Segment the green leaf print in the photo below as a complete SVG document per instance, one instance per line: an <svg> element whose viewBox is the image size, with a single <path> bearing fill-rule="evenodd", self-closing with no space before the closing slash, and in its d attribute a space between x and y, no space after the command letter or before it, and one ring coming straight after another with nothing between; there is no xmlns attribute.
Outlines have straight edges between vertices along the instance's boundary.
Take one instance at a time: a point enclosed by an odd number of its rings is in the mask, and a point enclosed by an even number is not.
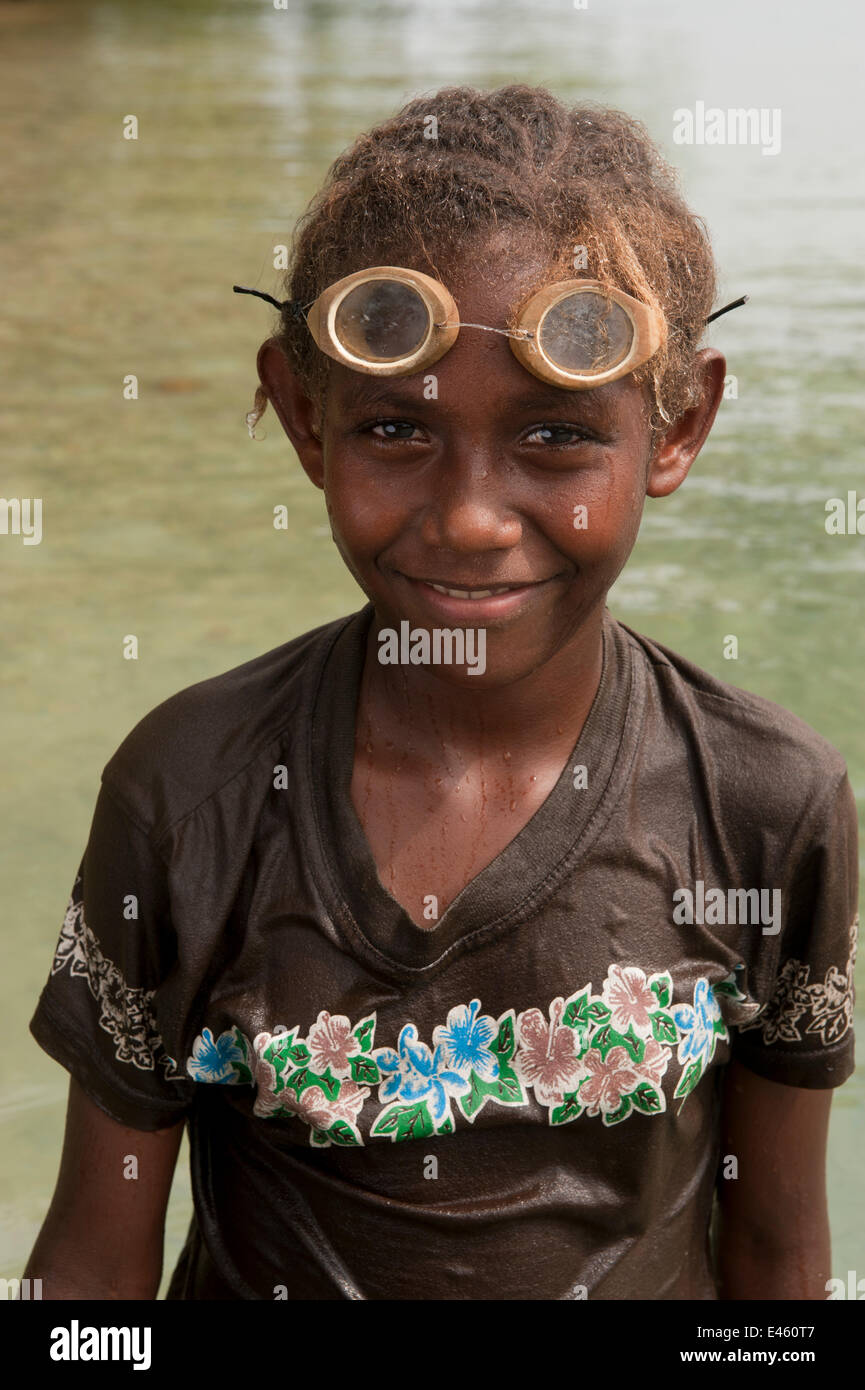
<svg viewBox="0 0 865 1390"><path fill-rule="evenodd" d="M589 984L579 996L568 1003L565 1009L562 1019L563 1025L572 1029L576 1033L577 1047L577 1055L582 1056L589 1044L590 1036L596 1021L590 1016L590 1008L589 1003L591 986Z"/></svg>
<svg viewBox="0 0 865 1390"><path fill-rule="evenodd" d="M357 1040L363 1053L371 1051L373 1035L375 1027L375 1017L368 1017L363 1020L357 1025L353 1031L353 1035Z"/></svg>
<svg viewBox="0 0 865 1390"><path fill-rule="evenodd" d="M582 1113L583 1107L580 1103L577 1092L564 1093L563 1104L551 1110L550 1121L552 1125L559 1125L567 1123L578 1117Z"/></svg>
<svg viewBox="0 0 865 1390"><path fill-rule="evenodd" d="M350 1058L351 1079L358 1084L376 1085L381 1081L378 1065L368 1056L362 1054Z"/></svg>
<svg viewBox="0 0 865 1390"><path fill-rule="evenodd" d="M490 1046L490 1050L497 1054L499 1058L510 1059L515 1051L515 1039L514 1016L513 1009L505 1015L501 1022L496 1039Z"/></svg>
<svg viewBox="0 0 865 1390"><path fill-rule="evenodd" d="M631 1110L631 1096L625 1095L618 1110L611 1114L603 1112L603 1123L608 1126L619 1123L627 1117Z"/></svg>
<svg viewBox="0 0 865 1390"><path fill-rule="evenodd" d="M694 1061L688 1067L678 1082L673 1097L686 1097L696 1086L702 1075L702 1061Z"/></svg>
<svg viewBox="0 0 865 1390"><path fill-rule="evenodd" d="M310 1051L304 1042L298 1042L287 1047L286 1052L287 1058L296 1066L301 1066L310 1060Z"/></svg>
<svg viewBox="0 0 865 1390"><path fill-rule="evenodd" d="M319 1085L325 1094L328 1100L333 1100L338 1096L340 1088L340 1082L333 1076L329 1066L325 1073L317 1075L313 1073L308 1073L315 1083Z"/></svg>
<svg viewBox="0 0 865 1390"><path fill-rule="evenodd" d="M328 1100L333 1100L339 1095L340 1082L334 1078L329 1067L323 1075L317 1074L307 1067L302 1067L297 1069L285 1078L284 1083L278 1090L287 1089L293 1090L298 1097L308 1088L314 1086L320 1087Z"/></svg>
<svg viewBox="0 0 865 1390"><path fill-rule="evenodd" d="M253 1080L252 1074L249 1068L244 1063L233 1063L234 1071L240 1083L251 1085Z"/></svg>
<svg viewBox="0 0 865 1390"><path fill-rule="evenodd" d="M396 1142L404 1140L426 1138L434 1133L434 1126L426 1102L421 1102L411 1105L390 1105L377 1119L371 1129L371 1135L386 1135Z"/></svg>
<svg viewBox="0 0 865 1390"><path fill-rule="evenodd" d="M342 1120L336 1120L327 1132L327 1136L335 1143L342 1146L357 1146L359 1142L358 1138L354 1131L348 1123Z"/></svg>
<svg viewBox="0 0 865 1390"><path fill-rule="evenodd" d="M731 997L738 1002L743 1002L747 1000L747 995L741 991L737 982L737 973L745 967L741 963L738 968L733 970L723 980L712 986L713 993Z"/></svg>
<svg viewBox="0 0 865 1390"><path fill-rule="evenodd" d="M525 1104L526 1100L518 1077L504 1056L499 1055L499 1077L490 1083L482 1079L472 1070L470 1080L471 1090L458 1098L458 1103L464 1115L470 1119L483 1107L487 1100L494 1100L502 1104Z"/></svg>
<svg viewBox="0 0 865 1390"><path fill-rule="evenodd" d="M290 1071L294 1065L289 1056L289 1051L296 1043L297 1027L290 1032L277 1035L271 1039L264 1049L262 1055L263 1059L271 1062L278 1077L282 1072Z"/></svg>
<svg viewBox="0 0 865 1390"><path fill-rule="evenodd" d="M641 1061L645 1050L645 1044L634 1032L633 1025L629 1025L628 1033L623 1035L613 1029L610 1025L606 1025L593 1034L591 1045L592 1049L599 1051L605 1060L608 1053L616 1046L624 1047L632 1061L637 1062Z"/></svg>
<svg viewBox="0 0 865 1390"><path fill-rule="evenodd" d="M606 1007L599 998L588 1005L587 1013L591 1021L599 1025L606 1023L611 1018L611 1013L610 1009Z"/></svg>
<svg viewBox="0 0 865 1390"><path fill-rule="evenodd" d="M652 1114L659 1113L662 1108L661 1098L656 1089L647 1082L642 1082L630 1096L634 1109L645 1114Z"/></svg>
<svg viewBox="0 0 865 1390"><path fill-rule="evenodd" d="M573 1029L584 1029L589 1027L590 1021L588 1009L590 986L587 986L576 998L570 1001L565 1009L562 1019L562 1024Z"/></svg>
<svg viewBox="0 0 865 1390"><path fill-rule="evenodd" d="M310 1131L310 1143L314 1146L327 1146L329 1142L327 1133L313 1127Z"/></svg>
<svg viewBox="0 0 865 1390"><path fill-rule="evenodd" d="M299 1098L303 1090L317 1083L317 1077L307 1068L301 1068L296 1070L284 1079L284 1086L277 1089L292 1089Z"/></svg>
<svg viewBox="0 0 865 1390"><path fill-rule="evenodd" d="M453 1120L448 1116L440 1126L437 1132L441 1134L446 1134L453 1133L454 1129Z"/></svg>
<svg viewBox="0 0 865 1390"><path fill-rule="evenodd" d="M620 1036L623 1044L630 1054L633 1061L638 1062L642 1060L645 1050L645 1043L636 1033L632 1024L630 1024L627 1033Z"/></svg>
<svg viewBox="0 0 865 1390"><path fill-rule="evenodd" d="M650 981L649 989L657 996L659 1007L666 1009L670 1003L672 998L672 980L669 972L665 972Z"/></svg>
<svg viewBox="0 0 865 1390"><path fill-rule="evenodd" d="M654 1039L662 1043L675 1044L677 1039L677 1030L671 1015L660 1010L651 1015L652 1032Z"/></svg>

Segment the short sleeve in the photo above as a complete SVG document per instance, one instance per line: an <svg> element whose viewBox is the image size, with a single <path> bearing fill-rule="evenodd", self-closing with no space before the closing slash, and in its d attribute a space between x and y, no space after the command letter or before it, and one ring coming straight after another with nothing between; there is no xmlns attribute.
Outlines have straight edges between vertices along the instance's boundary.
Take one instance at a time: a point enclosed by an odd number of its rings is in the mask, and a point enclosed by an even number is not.
<svg viewBox="0 0 865 1390"><path fill-rule="evenodd" d="M804 851L790 867L788 904L782 904L782 928L765 988L754 993L763 994L760 1011L733 1031L731 1055L757 1074L784 1084L813 1089L837 1088L849 1077L855 1068L853 1023L854 977L858 922L858 831L855 801L846 771L840 784L810 824Z"/></svg>
<svg viewBox="0 0 865 1390"><path fill-rule="evenodd" d="M103 780L98 796L86 849L73 887L50 972L29 1029L41 1047L71 1073L91 1099L119 1123L143 1130L156 1130L180 1121L191 1106L195 1083L183 1075L167 1051L158 1019L166 1013L166 987L177 959L177 944L170 920L166 867L147 833L133 819Z"/></svg>

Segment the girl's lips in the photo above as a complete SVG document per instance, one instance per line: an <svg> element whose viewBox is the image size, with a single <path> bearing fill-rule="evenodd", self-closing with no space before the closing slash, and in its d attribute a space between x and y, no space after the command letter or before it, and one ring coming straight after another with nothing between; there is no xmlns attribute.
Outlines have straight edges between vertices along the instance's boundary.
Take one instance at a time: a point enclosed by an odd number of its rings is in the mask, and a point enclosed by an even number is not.
<svg viewBox="0 0 865 1390"><path fill-rule="evenodd" d="M426 581L401 575L421 597L425 605L436 612L441 618L470 625L482 625L486 622L504 616L509 616L531 603L533 595L542 589L548 581L535 582L477 598L459 597L444 593ZM481 586L472 586L482 591Z"/></svg>

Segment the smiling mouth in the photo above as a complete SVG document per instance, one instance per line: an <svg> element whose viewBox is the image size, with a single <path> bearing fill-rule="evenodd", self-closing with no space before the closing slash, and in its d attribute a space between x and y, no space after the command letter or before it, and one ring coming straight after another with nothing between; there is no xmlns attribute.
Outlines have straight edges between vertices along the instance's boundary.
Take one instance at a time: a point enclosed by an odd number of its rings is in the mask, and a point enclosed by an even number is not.
<svg viewBox="0 0 865 1390"><path fill-rule="evenodd" d="M534 586L545 581L528 581L494 585L483 588L449 585L427 579L419 579L408 576L413 582L427 584L436 591L448 596L461 599L481 599Z"/></svg>

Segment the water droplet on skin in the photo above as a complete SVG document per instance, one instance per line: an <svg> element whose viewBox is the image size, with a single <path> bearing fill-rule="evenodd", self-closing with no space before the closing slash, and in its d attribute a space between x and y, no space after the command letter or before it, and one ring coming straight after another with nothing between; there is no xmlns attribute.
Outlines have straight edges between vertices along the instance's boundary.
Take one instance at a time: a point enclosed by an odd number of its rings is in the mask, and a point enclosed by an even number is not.
<svg viewBox="0 0 865 1390"><path fill-rule="evenodd" d="M533 782L537 780L536 775L532 774L530 777L530 781Z"/></svg>
<svg viewBox="0 0 865 1390"><path fill-rule="evenodd" d="M368 753L373 753L373 746L371 742L367 741L365 746Z"/></svg>
<svg viewBox="0 0 865 1390"><path fill-rule="evenodd" d="M508 751L503 751L503 759L507 762L511 760L511 753Z"/></svg>
<svg viewBox="0 0 865 1390"><path fill-rule="evenodd" d="M509 806L510 811L514 811L517 804L515 800L511 800Z"/></svg>
<svg viewBox="0 0 865 1390"><path fill-rule="evenodd" d="M562 726L557 725L557 731L560 736L563 732L563 730Z"/></svg>

